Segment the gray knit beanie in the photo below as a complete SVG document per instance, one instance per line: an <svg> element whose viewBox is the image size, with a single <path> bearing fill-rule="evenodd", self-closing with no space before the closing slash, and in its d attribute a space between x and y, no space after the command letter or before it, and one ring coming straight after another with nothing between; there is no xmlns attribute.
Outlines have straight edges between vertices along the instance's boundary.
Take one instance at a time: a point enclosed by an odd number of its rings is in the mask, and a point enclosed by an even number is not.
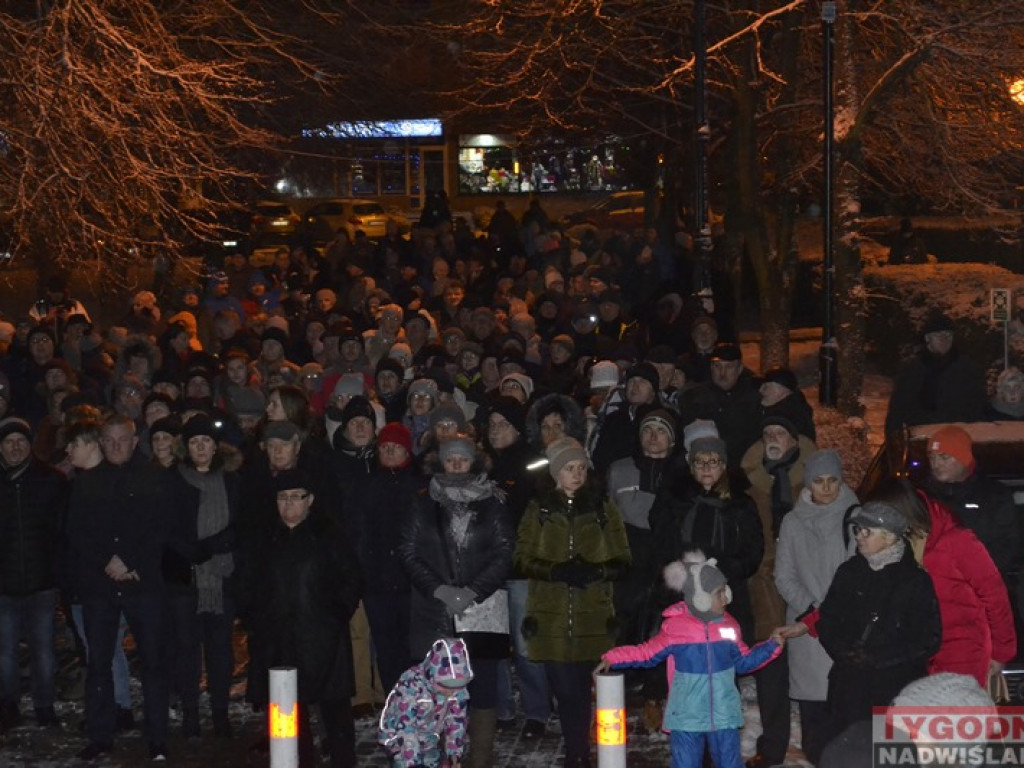
<svg viewBox="0 0 1024 768"><path fill-rule="evenodd" d="M843 480L841 458L835 450L819 450L811 455L806 461L804 467L804 486L810 489L812 481L823 476L830 476Z"/></svg>

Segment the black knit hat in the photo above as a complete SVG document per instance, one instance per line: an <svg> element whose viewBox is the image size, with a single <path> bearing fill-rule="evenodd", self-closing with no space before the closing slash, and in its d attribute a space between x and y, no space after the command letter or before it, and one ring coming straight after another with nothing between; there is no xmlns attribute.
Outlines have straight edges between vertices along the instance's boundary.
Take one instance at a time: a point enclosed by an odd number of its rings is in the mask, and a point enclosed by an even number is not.
<svg viewBox="0 0 1024 768"><path fill-rule="evenodd" d="M207 413L198 413L189 418L182 428L181 431L183 442L187 444L192 437L201 436L208 436L216 442L219 438L220 431L215 424L212 418Z"/></svg>
<svg viewBox="0 0 1024 768"><path fill-rule="evenodd" d="M164 432L177 437L181 432L181 427L180 420L177 415L171 415L157 420L150 426L149 432L151 437L157 433Z"/></svg>
<svg viewBox="0 0 1024 768"><path fill-rule="evenodd" d="M775 414L776 415L770 415L764 418L761 423L762 432L766 427L775 425L783 427L796 440L799 436L799 431L795 424L788 418L784 416Z"/></svg>
<svg viewBox="0 0 1024 768"><path fill-rule="evenodd" d="M406 371L399 360L387 356L380 359L375 370L375 379L384 371L391 371L398 377L399 381L403 380Z"/></svg>
<svg viewBox="0 0 1024 768"><path fill-rule="evenodd" d="M341 426L343 430L354 418L363 417L369 419L372 424L376 425L376 414L370 402L366 397L357 395L351 398L342 410L341 417Z"/></svg>
<svg viewBox="0 0 1024 768"><path fill-rule="evenodd" d="M261 343L268 340L273 340L278 341L281 345L286 347L288 345L289 341L287 334L279 328L275 327L268 327L263 332L260 338Z"/></svg>
<svg viewBox="0 0 1024 768"><path fill-rule="evenodd" d="M505 395L494 398L490 407L490 413L498 413L504 418L521 434L525 433L526 406L515 398Z"/></svg>
<svg viewBox="0 0 1024 768"><path fill-rule="evenodd" d="M779 384L787 389L791 392L797 392L799 389L798 381L795 375L790 369L781 366L771 368L763 374L764 383L775 383Z"/></svg>
<svg viewBox="0 0 1024 768"><path fill-rule="evenodd" d="M643 362L634 366L628 370L624 378L627 383L632 378L638 377L647 380L651 385L656 394L660 388L660 378L658 372L651 363Z"/></svg>
<svg viewBox="0 0 1024 768"><path fill-rule="evenodd" d="M272 486L275 493L298 489L304 489L311 492L313 488L309 474L304 470L295 468L278 472L273 481Z"/></svg>

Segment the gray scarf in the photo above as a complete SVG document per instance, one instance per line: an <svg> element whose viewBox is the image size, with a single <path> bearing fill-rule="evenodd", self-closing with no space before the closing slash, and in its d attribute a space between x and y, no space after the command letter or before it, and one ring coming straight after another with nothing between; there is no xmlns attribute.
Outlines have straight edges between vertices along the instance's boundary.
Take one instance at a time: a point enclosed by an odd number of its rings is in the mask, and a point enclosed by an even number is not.
<svg viewBox="0 0 1024 768"><path fill-rule="evenodd" d="M223 474L221 470L203 473L180 464L179 471L187 483L201 492L197 518L197 535L200 540L211 536L225 529L230 521L230 513ZM197 613L206 613L223 614L223 580L234 572L234 562L232 553L215 554L208 560L194 567L198 601Z"/></svg>
<svg viewBox="0 0 1024 768"><path fill-rule="evenodd" d="M905 551L905 540L900 538L891 546L881 551L869 556L865 556L869 566L874 571L878 571L891 564L901 560Z"/></svg>
<svg viewBox="0 0 1024 768"><path fill-rule="evenodd" d="M450 528L454 541L460 550L465 547L469 525L476 512L470 508L470 504L493 496L503 502L505 495L485 474L474 475L470 474L444 474L433 475L429 487L429 496L451 514Z"/></svg>

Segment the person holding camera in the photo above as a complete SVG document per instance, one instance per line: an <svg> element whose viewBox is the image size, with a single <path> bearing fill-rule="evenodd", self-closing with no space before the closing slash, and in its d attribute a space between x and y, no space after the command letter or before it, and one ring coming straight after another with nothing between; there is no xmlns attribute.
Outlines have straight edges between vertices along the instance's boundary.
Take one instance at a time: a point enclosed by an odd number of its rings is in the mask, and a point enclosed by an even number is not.
<svg viewBox="0 0 1024 768"><path fill-rule="evenodd" d="M47 280L44 290L44 296L36 301L29 310L29 315L36 323L49 325L54 329L56 336L60 338L60 333L67 321L72 315L79 314L84 316L87 322L92 323L88 313L81 302L71 297L66 278L59 275L53 275Z"/></svg>

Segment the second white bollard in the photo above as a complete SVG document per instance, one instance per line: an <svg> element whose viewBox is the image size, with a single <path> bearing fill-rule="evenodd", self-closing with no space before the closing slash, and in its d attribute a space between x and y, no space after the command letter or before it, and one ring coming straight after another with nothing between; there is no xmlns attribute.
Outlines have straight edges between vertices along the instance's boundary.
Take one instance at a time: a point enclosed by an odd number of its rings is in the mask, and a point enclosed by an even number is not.
<svg viewBox="0 0 1024 768"><path fill-rule="evenodd" d="M278 667L269 669L269 724L270 764L271 768L298 768L298 739L299 731L297 693L297 669L293 667Z"/></svg>
<svg viewBox="0 0 1024 768"><path fill-rule="evenodd" d="M626 735L627 725L625 709L624 678L623 673L607 672L595 675L596 699L596 724L598 768L626 768Z"/></svg>

